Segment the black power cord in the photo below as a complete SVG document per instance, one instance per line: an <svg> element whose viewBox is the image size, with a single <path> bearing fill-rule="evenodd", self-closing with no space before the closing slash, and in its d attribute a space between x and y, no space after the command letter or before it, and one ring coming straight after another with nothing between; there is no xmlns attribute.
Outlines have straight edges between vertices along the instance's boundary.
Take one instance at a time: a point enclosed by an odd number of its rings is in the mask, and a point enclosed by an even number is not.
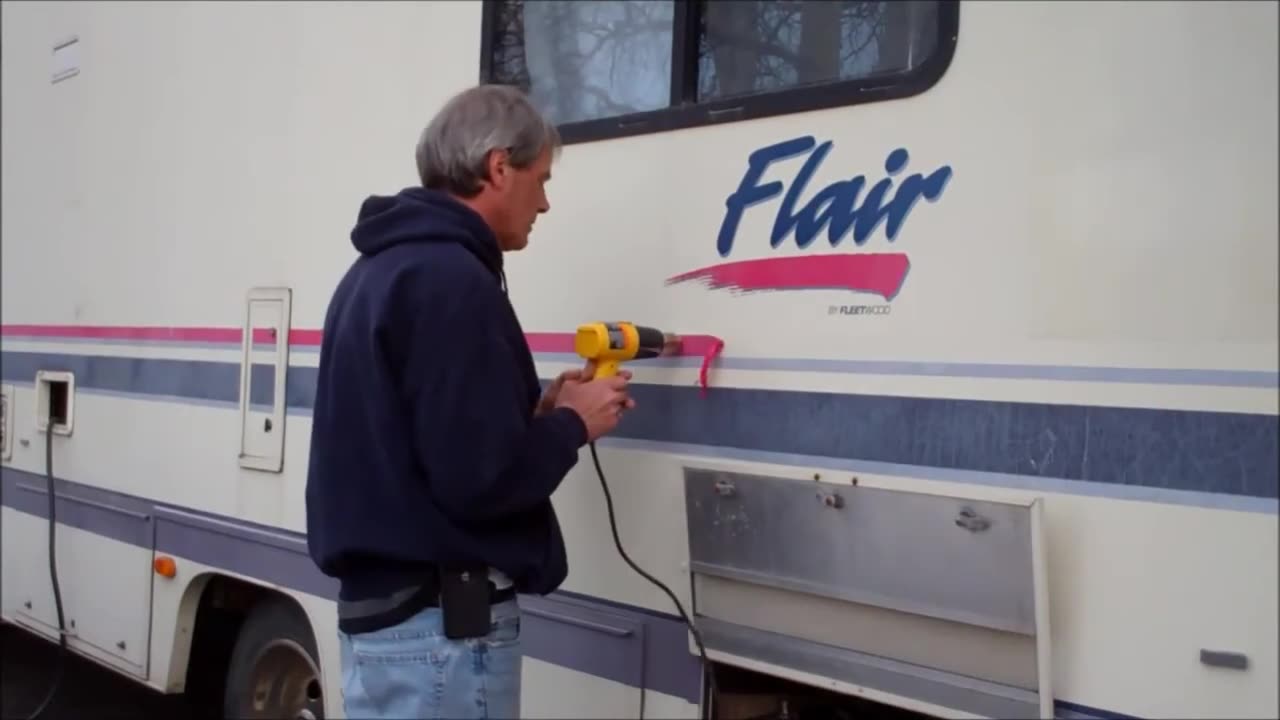
<svg viewBox="0 0 1280 720"><path fill-rule="evenodd" d="M709 697L714 701L718 694L714 669L707 656L704 644L700 633L675 594L663 583L638 566L627 554L620 541L611 495L598 456L595 442L591 440L589 444L593 462L604 492L611 530L616 548L626 563L636 572L665 592L675 605L682 619L692 634L699 651L704 672L710 691ZM640 718L643 718L644 706L644 693L642 693Z"/></svg>
<svg viewBox="0 0 1280 720"><path fill-rule="evenodd" d="M56 505L55 484L53 470L53 446L54 424L53 401L50 397L50 410L46 432L46 483L48 502L48 548L49 568L58 622L59 636L59 652L55 678L45 698L37 708L26 720L35 720L46 711L54 698L65 673L67 646L67 634L56 564L55 543L56 515Z"/></svg>

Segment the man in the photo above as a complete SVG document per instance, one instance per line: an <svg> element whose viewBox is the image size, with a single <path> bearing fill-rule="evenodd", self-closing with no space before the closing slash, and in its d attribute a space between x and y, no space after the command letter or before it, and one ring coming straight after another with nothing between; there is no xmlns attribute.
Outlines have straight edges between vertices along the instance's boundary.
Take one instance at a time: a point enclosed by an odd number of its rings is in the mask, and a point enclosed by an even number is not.
<svg viewBox="0 0 1280 720"><path fill-rule="evenodd" d="M514 593L547 594L567 576L566 552L550 498L586 443L611 431L632 402L625 391L629 375L593 380L572 372L561 375L543 394L520 323L507 299L502 253L524 249L537 216L549 210L545 188L559 140L557 132L514 87L480 86L454 96L424 130L415 153L422 186L365 200L350 238L360 254L337 287L326 315L319 367L306 498L309 552L323 572L340 580L339 618L345 711L351 718L517 717L520 697L519 612Z"/></svg>

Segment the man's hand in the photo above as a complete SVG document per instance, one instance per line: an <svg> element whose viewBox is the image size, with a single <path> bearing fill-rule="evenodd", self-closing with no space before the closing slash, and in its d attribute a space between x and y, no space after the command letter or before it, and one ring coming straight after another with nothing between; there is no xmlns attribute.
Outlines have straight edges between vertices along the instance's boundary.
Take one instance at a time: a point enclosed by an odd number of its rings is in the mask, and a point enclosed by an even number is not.
<svg viewBox="0 0 1280 720"><path fill-rule="evenodd" d="M593 441L613 430L619 422L624 411L633 408L635 404L626 391L631 374L621 370L617 376L587 381L570 379L562 383L556 407L570 407L581 417L586 427L589 441Z"/></svg>
<svg viewBox="0 0 1280 720"><path fill-rule="evenodd" d="M537 417L550 411L556 407L562 388L566 382L587 382L593 378L595 370L594 364L590 364L586 369L579 369L564 371L554 380L544 392L535 409L534 417ZM626 370L619 370L618 375L629 381L632 376L631 372Z"/></svg>
<svg viewBox="0 0 1280 720"><path fill-rule="evenodd" d="M580 369L564 371L547 387L539 401L534 413L535 417L545 414L555 407L565 381L583 381L587 379L584 375L584 371Z"/></svg>

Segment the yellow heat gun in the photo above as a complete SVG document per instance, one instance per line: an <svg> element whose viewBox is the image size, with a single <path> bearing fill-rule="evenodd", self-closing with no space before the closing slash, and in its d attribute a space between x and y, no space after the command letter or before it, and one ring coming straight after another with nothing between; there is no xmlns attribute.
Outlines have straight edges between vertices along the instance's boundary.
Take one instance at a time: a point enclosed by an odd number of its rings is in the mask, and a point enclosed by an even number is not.
<svg viewBox="0 0 1280 720"><path fill-rule="evenodd" d="M574 342L575 352L588 361L588 367L595 366L595 377L610 377L617 374L620 364L631 360L653 358L676 353L680 347L679 336L652 328L638 325L628 322L596 322L582 325L577 329Z"/></svg>

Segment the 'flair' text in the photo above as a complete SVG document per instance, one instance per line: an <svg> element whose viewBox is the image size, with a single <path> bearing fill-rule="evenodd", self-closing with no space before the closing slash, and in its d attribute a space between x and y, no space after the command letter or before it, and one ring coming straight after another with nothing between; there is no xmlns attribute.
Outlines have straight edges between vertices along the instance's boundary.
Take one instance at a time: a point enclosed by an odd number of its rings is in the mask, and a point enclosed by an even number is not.
<svg viewBox="0 0 1280 720"><path fill-rule="evenodd" d="M916 203L922 197L932 202L941 196L952 174L950 166L942 166L926 176L919 173L908 175L894 188L894 178L906 167L909 157L906 148L895 149L885 158L884 169L888 176L875 183L858 202L867 180L864 174L834 182L821 190L797 211L795 206L812 176L833 146L830 140L816 146L814 136L804 136L762 148L749 155L748 167L736 191L725 200L726 210L717 239L717 250L722 257L729 256L743 214L747 208L786 192L778 209L770 236L771 247L777 248L793 230L798 248L808 248L825 226L830 245L836 246L846 234L851 234L855 244L861 246L884 220L887 238L892 242ZM760 184L764 171L772 163L811 152L789 187L779 180Z"/></svg>

